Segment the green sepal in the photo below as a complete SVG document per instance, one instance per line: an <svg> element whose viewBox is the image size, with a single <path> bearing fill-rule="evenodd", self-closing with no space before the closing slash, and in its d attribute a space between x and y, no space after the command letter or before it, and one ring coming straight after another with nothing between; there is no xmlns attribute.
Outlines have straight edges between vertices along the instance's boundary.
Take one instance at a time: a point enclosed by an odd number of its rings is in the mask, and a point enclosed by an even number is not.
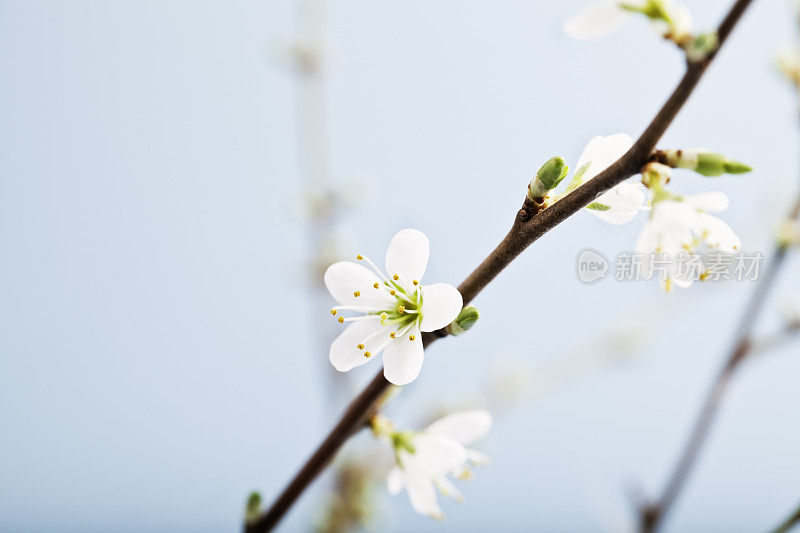
<svg viewBox="0 0 800 533"><path fill-rule="evenodd" d="M597 202L594 202L590 204L585 208L600 211L607 211L611 209L610 206L605 205Z"/></svg>

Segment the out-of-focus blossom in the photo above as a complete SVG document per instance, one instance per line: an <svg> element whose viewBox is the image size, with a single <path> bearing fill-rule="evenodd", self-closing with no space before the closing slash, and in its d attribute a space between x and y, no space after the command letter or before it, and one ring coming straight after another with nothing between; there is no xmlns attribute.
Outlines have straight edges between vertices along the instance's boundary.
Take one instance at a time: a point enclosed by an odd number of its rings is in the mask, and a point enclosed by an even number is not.
<svg viewBox="0 0 800 533"><path fill-rule="evenodd" d="M658 32L665 37L681 45L685 44L691 39L692 23L691 13L684 5L675 4L670 0L632 0L628 1L610 0L603 0L589 5L579 11L565 22L564 30L567 35L577 40L590 40L608 35L620 27L636 14L644 15L653 22Z"/></svg>
<svg viewBox="0 0 800 533"><path fill-rule="evenodd" d="M460 502L462 495L447 476L468 479L472 477L471 467L488 463L488 458L482 453L465 447L482 437L489 431L492 423L491 415L483 409L453 413L434 422L420 432L398 432L384 419L377 417L373 421L373 431L393 446L396 464L389 473L387 483L390 494L397 494L405 488L415 512L440 520L444 516L438 504L437 491Z"/></svg>

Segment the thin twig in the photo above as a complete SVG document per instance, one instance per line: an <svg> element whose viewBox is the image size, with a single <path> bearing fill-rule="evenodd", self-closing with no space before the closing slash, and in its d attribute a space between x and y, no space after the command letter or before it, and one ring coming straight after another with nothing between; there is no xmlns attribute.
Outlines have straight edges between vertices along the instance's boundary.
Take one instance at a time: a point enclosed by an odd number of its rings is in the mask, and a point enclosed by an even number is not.
<svg viewBox="0 0 800 533"><path fill-rule="evenodd" d="M671 95L645 130L626 154L594 178L545 210L538 212L531 202L526 202L517 214L510 230L503 240L458 288L466 305L527 247L543 235L593 201L597 196L639 172L660 138L688 99L719 49L701 61L687 63L686 72ZM363 423L372 406L389 384L380 371L347 408L341 419L266 512L246 524L246 533L262 533L272 530L300 495L330 461L341 446ZM736 0L717 30L720 48L752 0ZM423 341L426 346L445 335L442 331L424 335Z"/></svg>
<svg viewBox="0 0 800 533"><path fill-rule="evenodd" d="M672 507L689 477L706 440L732 376L743 360L753 352L752 330L764 306L765 301L785 260L789 247L784 244L777 244L766 270L753 293L737 330L738 336L726 361L713 382L690 433L689 438L659 498L641 508L639 517L641 530L647 533L656 531L660 526L665 516ZM800 195L788 216L795 221L800 214Z"/></svg>
<svg viewBox="0 0 800 533"><path fill-rule="evenodd" d="M797 525L800 524L800 506L798 506L791 515L786 518L779 526L774 529L771 533L786 533L788 532Z"/></svg>

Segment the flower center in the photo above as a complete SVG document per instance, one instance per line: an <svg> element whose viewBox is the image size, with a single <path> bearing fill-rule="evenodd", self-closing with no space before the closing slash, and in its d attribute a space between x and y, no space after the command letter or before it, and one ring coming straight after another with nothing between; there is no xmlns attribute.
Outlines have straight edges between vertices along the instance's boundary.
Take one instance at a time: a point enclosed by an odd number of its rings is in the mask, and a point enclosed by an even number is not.
<svg viewBox="0 0 800 533"><path fill-rule="evenodd" d="M423 298L419 280L407 280L399 273L393 273L390 277L383 274L368 257L358 254L357 260L366 262L379 279L364 287L353 287L353 297L364 301L364 305L337 306L331 309L331 314L336 317L339 323L368 320L379 321L384 328L380 328L357 343L356 347L366 357L370 357L381 350L389 343L404 340L413 341L417 339L410 331L421 323ZM338 313L344 310L365 313L361 316L343 317Z"/></svg>

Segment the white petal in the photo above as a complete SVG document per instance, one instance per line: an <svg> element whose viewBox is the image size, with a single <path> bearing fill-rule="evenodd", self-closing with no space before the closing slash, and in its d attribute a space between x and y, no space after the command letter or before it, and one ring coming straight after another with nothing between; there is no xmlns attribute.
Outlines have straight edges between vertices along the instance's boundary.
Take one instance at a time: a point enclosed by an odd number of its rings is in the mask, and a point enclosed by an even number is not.
<svg viewBox="0 0 800 533"><path fill-rule="evenodd" d="M420 326L421 331L427 332L436 330L445 327L457 317L463 306L463 298L459 291L451 285L444 283L439 283L435 284L422 286L422 320Z"/></svg>
<svg viewBox="0 0 800 533"><path fill-rule="evenodd" d="M685 196L683 201L696 209L711 213L724 211L728 208L729 202L728 196L721 192L707 192Z"/></svg>
<svg viewBox="0 0 800 533"><path fill-rule="evenodd" d="M592 214L605 221L614 225L620 225L629 222L637 215L639 210L645 208L646 194L644 186L636 183L622 183L601 195L595 201L610 208L604 211L592 209L588 209Z"/></svg>
<svg viewBox="0 0 800 533"><path fill-rule="evenodd" d="M628 20L631 14L619 7L619 0L607 0L588 5L566 21L564 25L564 31L571 38L579 40L588 40L604 36L614 31Z"/></svg>
<svg viewBox="0 0 800 533"><path fill-rule="evenodd" d="M488 456L480 452L471 449L467 449L468 461L476 466L480 466L489 464L490 460Z"/></svg>
<svg viewBox="0 0 800 533"><path fill-rule="evenodd" d="M600 136L595 137L587 144L582 153L575 168L579 169L585 164L591 162L591 164L584 173L582 178L584 182L592 178L604 170L617 160L629 150L633 143L632 139L628 134L621 133L604 137Z"/></svg>
<svg viewBox="0 0 800 533"><path fill-rule="evenodd" d="M425 234L417 230L411 229L404 229L397 233L392 239L387 251L385 264L387 273L390 277L396 274L401 275L401 283L408 289L413 289L412 281L421 281L426 269L429 255L429 241Z"/></svg>
<svg viewBox="0 0 800 533"><path fill-rule="evenodd" d="M466 448L455 440L439 435L422 432L414 437L412 442L416 452L403 457L403 468L407 473L424 474L432 478L448 473L460 465L464 464L468 458L468 454Z"/></svg>
<svg viewBox="0 0 800 533"><path fill-rule="evenodd" d="M492 423L492 419L490 413L485 410L471 410L450 414L434 422L425 429L425 432L439 435L447 437L465 445L469 444L483 436L489 431Z"/></svg>
<svg viewBox="0 0 800 533"><path fill-rule="evenodd" d="M375 273L361 265L350 262L338 262L329 266L324 275L324 280L326 287L332 296L342 305L372 306L384 308L381 303L387 301L387 297L383 290L375 290L373 286L375 282L383 283ZM357 297L353 294L357 291L361 294ZM394 299L390 298L388 303L392 303Z"/></svg>
<svg viewBox="0 0 800 533"><path fill-rule="evenodd" d="M698 223L700 231L700 235L709 246L724 252L733 252L741 247L741 242L739 238L731 228L719 218L701 212L698 216Z"/></svg>
<svg viewBox="0 0 800 533"><path fill-rule="evenodd" d="M464 498L460 492L451 481L447 479L443 474L434 479L434 483L436 488L445 496L456 500L460 502Z"/></svg>
<svg viewBox="0 0 800 533"><path fill-rule="evenodd" d="M435 488L431 479L419 476L407 477L406 484L406 490L413 508L417 513L434 518L439 519L443 518L443 514L438 504Z"/></svg>
<svg viewBox="0 0 800 533"><path fill-rule="evenodd" d="M588 212L607 223L614 225L622 225L628 223L636 217L638 210L612 209L606 211L602 211L591 209L587 209Z"/></svg>
<svg viewBox="0 0 800 533"><path fill-rule="evenodd" d="M415 380L422 367L424 357L421 333L414 327L410 332L386 346L383 357L384 375L388 381L396 385L405 385ZM409 339L409 335L415 336L413 341Z"/></svg>
<svg viewBox="0 0 800 533"><path fill-rule="evenodd" d="M372 351L382 343L386 339L381 335L374 335L370 340L366 342L364 350L358 349L358 344L363 342L369 337L380 330L385 330L388 338L389 331L376 320L365 320L352 322L332 343L329 354L329 360L338 371L345 372L362 365L375 357L376 353ZM363 355L365 351L371 351L373 355L368 358Z"/></svg>
<svg viewBox="0 0 800 533"><path fill-rule="evenodd" d="M402 491L404 484L404 475L402 470L398 466L394 466L390 471L387 478L387 487L388 491L391 495L395 495Z"/></svg>
<svg viewBox="0 0 800 533"><path fill-rule="evenodd" d="M687 6L680 4L673 6L670 10L670 14L674 27L674 33L678 36L682 36L690 34L693 26L693 22L691 12Z"/></svg>

